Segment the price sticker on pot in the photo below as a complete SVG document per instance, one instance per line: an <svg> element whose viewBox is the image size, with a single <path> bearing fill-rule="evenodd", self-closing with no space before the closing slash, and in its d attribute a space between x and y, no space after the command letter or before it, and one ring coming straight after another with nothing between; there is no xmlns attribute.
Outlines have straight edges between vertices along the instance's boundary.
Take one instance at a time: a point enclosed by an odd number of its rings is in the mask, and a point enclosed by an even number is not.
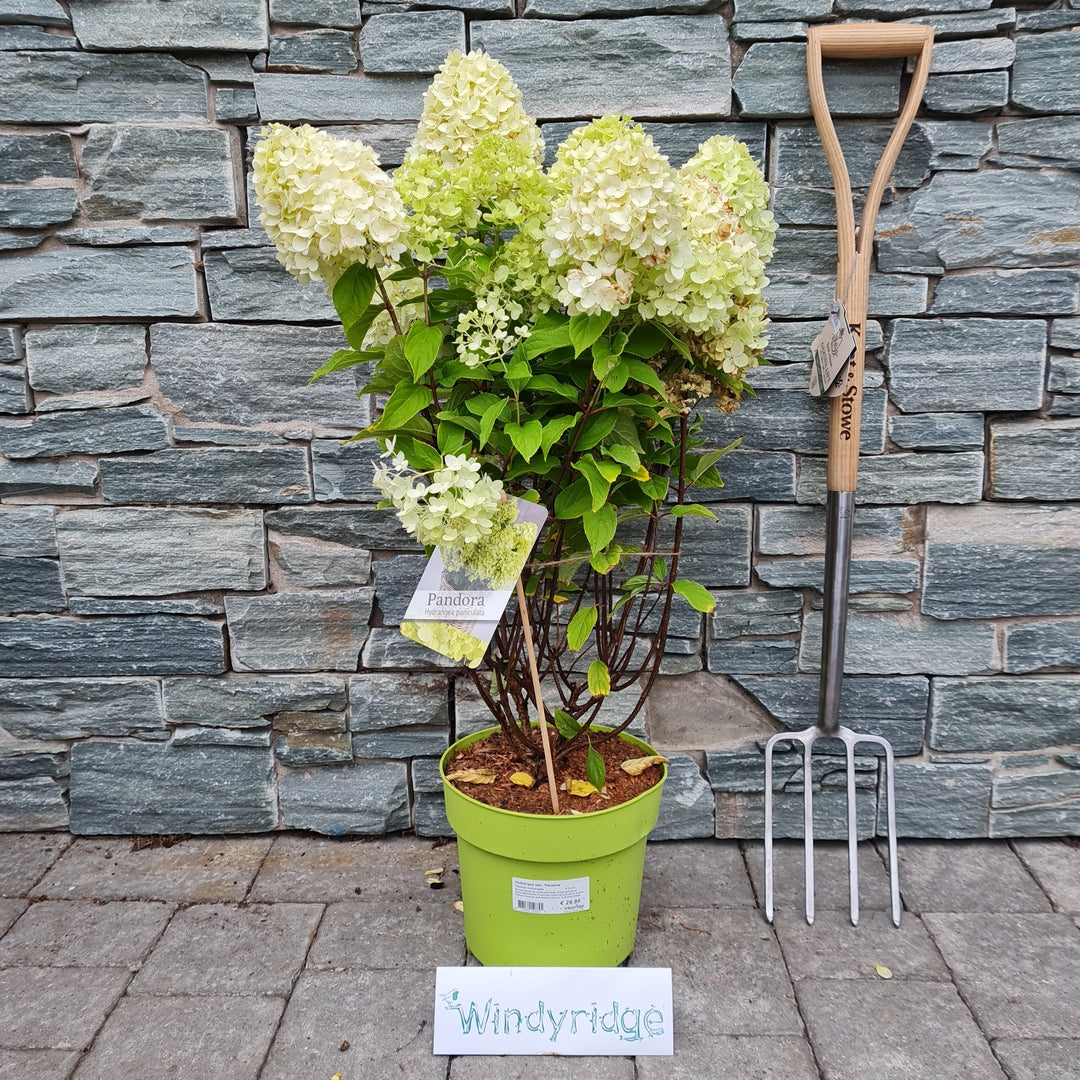
<svg viewBox="0 0 1080 1080"><path fill-rule="evenodd" d="M836 397L842 393L848 365L858 346L847 321L843 304L838 302L832 308L825 325L811 345L812 363L811 368L810 393L814 396Z"/></svg>
<svg viewBox="0 0 1080 1080"><path fill-rule="evenodd" d="M517 911L531 914L554 915L586 911L590 908L590 879L586 877L557 880L536 880L513 877L512 882L512 907Z"/></svg>

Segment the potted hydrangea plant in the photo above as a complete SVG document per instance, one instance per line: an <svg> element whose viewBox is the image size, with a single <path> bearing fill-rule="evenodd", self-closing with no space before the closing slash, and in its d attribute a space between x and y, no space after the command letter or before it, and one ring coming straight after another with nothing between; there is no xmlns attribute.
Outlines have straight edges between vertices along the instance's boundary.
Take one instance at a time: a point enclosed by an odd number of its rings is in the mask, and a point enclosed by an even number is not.
<svg viewBox="0 0 1080 1080"><path fill-rule="evenodd" d="M715 135L680 169L673 168L645 131L625 116L607 115L573 131L544 170L542 137L507 69L484 53L452 53L426 93L418 131L401 167L387 175L370 147L306 127L267 127L254 153L256 197L279 259L300 280L326 283L347 339L314 377L364 364L377 419L355 437L379 439L375 484L408 532L439 558L445 587L516 588L517 600L501 619L406 620L401 632L465 664L498 727L457 741L443 759L448 814L459 839L468 946L486 963L619 963L632 949L646 833L656 820L665 761L629 733L659 669L673 603L711 611L713 596L678 573L684 517L713 515L691 499L692 489L721 483L715 464L727 448L705 450L695 409L707 398L723 411L735 410L765 343L764 269L775 234L765 181L744 145ZM589 889L590 875L621 861L626 883Z"/></svg>

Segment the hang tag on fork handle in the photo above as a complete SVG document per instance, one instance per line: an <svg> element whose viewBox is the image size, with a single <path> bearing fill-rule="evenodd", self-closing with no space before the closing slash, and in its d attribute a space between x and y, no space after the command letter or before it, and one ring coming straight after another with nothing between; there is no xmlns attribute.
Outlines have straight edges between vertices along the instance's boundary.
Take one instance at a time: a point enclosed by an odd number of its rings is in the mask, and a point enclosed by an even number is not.
<svg viewBox="0 0 1080 1080"><path fill-rule="evenodd" d="M824 327L811 344L812 363L809 392L814 396L837 397L843 392L848 365L857 350L857 344L848 324L843 303L837 302L831 309Z"/></svg>

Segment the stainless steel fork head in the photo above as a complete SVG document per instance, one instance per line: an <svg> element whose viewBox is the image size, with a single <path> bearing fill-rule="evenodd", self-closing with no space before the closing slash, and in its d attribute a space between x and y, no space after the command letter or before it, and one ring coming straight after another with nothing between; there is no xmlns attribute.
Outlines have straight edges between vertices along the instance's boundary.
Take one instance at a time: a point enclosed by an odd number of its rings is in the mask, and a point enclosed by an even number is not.
<svg viewBox="0 0 1080 1080"><path fill-rule="evenodd" d="M780 742L801 743L803 747L804 773L803 794L805 893L805 913L808 924L814 923L815 907L812 765L813 744L820 738L839 738L845 745L848 830L848 858L850 915L853 926L859 923L859 910L855 769L855 747L861 743L871 743L883 747L886 766L886 792L892 922L900 927L901 916L896 845L894 755L890 743L881 736L856 733L841 725L835 735L827 735L816 725L799 732L781 732L770 737L765 746L765 813L764 832L765 854L765 915L770 924L774 916L773 860L773 807L772 760L775 746Z"/></svg>

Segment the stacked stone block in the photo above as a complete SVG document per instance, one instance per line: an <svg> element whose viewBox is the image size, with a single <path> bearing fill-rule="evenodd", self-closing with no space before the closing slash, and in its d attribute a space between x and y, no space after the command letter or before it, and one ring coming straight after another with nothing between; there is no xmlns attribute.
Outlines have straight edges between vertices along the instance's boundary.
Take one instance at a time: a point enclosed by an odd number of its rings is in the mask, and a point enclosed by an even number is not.
<svg viewBox="0 0 1080 1080"><path fill-rule="evenodd" d="M730 418L705 408L706 431L717 445L743 440L721 463L726 487L695 492L719 520L688 519L682 571L714 591L718 610L706 619L677 602L655 705L636 726L672 758L659 837L761 835L763 739L814 722L821 632L827 406L807 396L809 345L834 296L836 236L831 178L810 115L803 49L810 24L900 18L935 26L937 43L925 101L891 178L877 228L843 721L891 740L897 754L898 829L907 836L1010 836L1080 833L1080 82L1080 0L993 7L989 0L452 0L0 1L0 828L106 833L216 833L298 828L330 833L447 832L436 759L452 738L486 725L484 705L460 670L397 633L424 556L375 502L371 445L342 442L372 417L351 372L308 386L309 375L342 340L325 293L287 278L256 220L249 157L263 122L305 122L368 141L391 169L403 160L430 76L450 48L484 48L509 65L552 149L580 121L611 109L635 114L677 165L712 133L736 134L765 166L780 230L768 294L775 325L755 396ZM859 203L892 127L903 63L827 63L825 81ZM803 785L813 784L819 836L846 832L841 760L825 753L806 778L798 755L784 753L775 772L778 834L799 835ZM859 836L883 831L881 759L867 746L856 762Z"/></svg>

